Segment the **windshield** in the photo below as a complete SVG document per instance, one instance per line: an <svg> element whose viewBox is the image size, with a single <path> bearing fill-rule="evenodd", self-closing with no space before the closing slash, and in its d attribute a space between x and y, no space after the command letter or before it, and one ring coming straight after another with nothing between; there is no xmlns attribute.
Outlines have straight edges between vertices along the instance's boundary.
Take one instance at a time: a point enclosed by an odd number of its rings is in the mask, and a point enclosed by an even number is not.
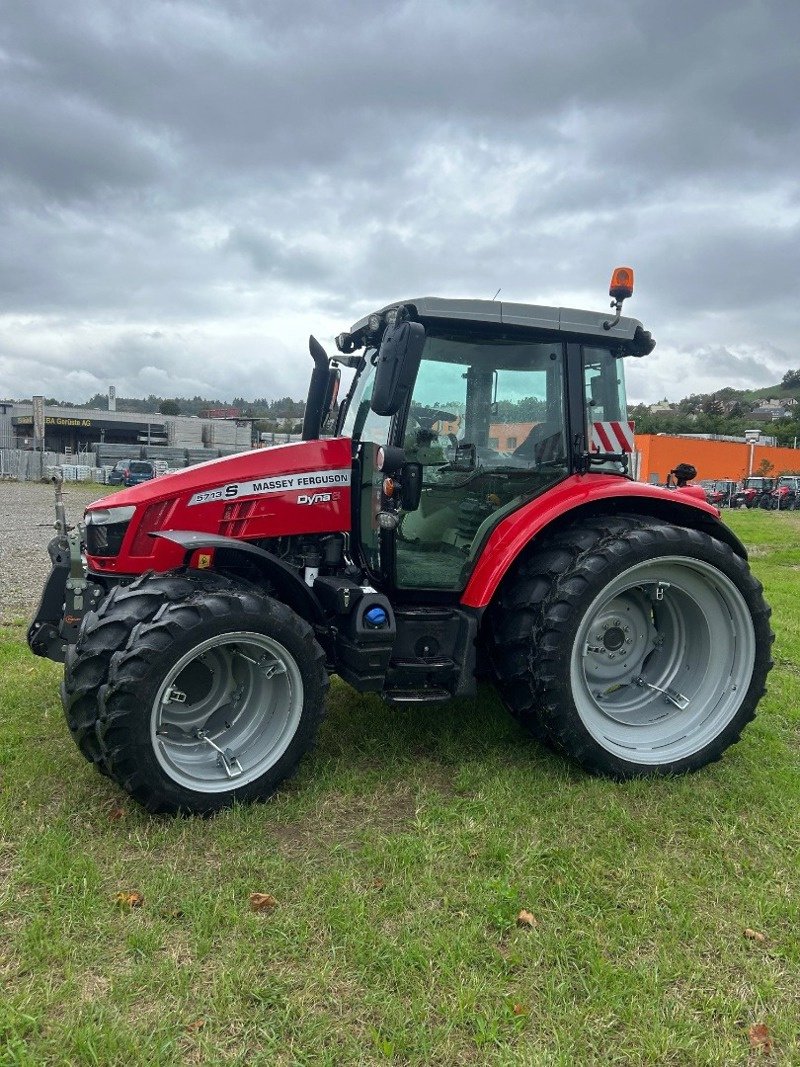
<svg viewBox="0 0 800 1067"><path fill-rule="evenodd" d="M346 411L340 434L355 440L366 441L378 444L386 444L391 417L378 415L371 409L370 404L374 382L375 369L373 360L377 354L376 349L369 349L365 354L366 365L355 380L348 397Z"/></svg>
<svg viewBox="0 0 800 1067"><path fill-rule="evenodd" d="M136 461L130 463L129 469L131 473L152 473L153 468L151 464L147 462L134 462Z"/></svg>

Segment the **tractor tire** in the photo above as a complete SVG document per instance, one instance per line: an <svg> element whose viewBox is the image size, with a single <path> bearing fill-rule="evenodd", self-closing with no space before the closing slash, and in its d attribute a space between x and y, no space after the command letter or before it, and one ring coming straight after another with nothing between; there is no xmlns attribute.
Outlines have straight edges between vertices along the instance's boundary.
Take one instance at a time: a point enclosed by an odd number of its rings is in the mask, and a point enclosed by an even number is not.
<svg viewBox="0 0 800 1067"><path fill-rule="evenodd" d="M129 597L118 595L102 614L107 632L101 682L93 689L94 734L104 768L109 776L152 813L208 815L232 804L266 799L294 773L303 755L312 747L323 713L328 680L323 654L310 626L290 609L251 585L209 573L196 577L185 574L146 577L128 589L154 604L152 611L137 602L139 622L121 629L130 607Z"/></svg>
<svg viewBox="0 0 800 1067"><path fill-rule="evenodd" d="M558 579L572 567L580 554L593 546L597 538L594 528L587 526L572 526L543 541L536 551L519 562L510 576L504 581L490 610L486 644L496 684L503 701L510 712L538 742L550 746L552 739L540 717L539 694L532 678L532 666L535 653L531 643L531 635L544 603ZM610 518L606 519L608 532L621 532L642 524L632 518Z"/></svg>
<svg viewBox="0 0 800 1067"><path fill-rule="evenodd" d="M516 634L515 653L495 657L501 691L514 714L591 773L622 779L692 772L718 759L754 717L771 665L770 610L746 563L724 543L702 532L647 519L635 520L620 528L620 518L600 517L558 534L558 540L527 559L505 585L505 636ZM569 562L555 565L557 544L568 540ZM536 594L533 603L526 603L523 585ZM527 575L538 575L540 585L532 585Z"/></svg>
<svg viewBox="0 0 800 1067"><path fill-rule="evenodd" d="M133 630L138 624L151 621L166 603L182 599L198 589L199 582L203 582L205 588L216 581L221 587L230 584L216 575L208 574L202 577L196 572L159 574L146 574L128 586L116 585L95 611L88 613L83 621L76 645L68 646L60 692L67 725L74 741L85 758L104 774L108 773L101 744L97 735L98 693L107 680L112 656L127 645Z"/></svg>

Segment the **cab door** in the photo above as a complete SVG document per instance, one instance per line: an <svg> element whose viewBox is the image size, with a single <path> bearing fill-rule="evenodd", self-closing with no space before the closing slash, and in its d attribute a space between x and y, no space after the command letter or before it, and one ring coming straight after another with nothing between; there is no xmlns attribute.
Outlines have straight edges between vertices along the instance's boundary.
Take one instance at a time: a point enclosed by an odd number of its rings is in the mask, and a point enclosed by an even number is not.
<svg viewBox="0 0 800 1067"><path fill-rule="evenodd" d="M396 443L402 446L406 460L422 467L422 491L419 509L402 515L394 536L393 582L398 589L459 593L464 588L482 546L492 529L508 514L568 475L570 467L565 429L564 354L562 342L530 341L522 335L481 335L474 329L461 335L429 335L412 394L408 414Z"/></svg>

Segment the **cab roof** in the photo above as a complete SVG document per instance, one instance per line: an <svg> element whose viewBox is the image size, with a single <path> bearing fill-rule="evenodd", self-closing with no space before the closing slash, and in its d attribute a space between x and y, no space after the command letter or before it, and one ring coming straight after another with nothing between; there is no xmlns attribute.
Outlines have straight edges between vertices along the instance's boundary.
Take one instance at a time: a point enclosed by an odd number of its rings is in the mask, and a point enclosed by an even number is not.
<svg viewBox="0 0 800 1067"><path fill-rule="evenodd" d="M382 316L388 311L401 305L414 308L421 319L447 319L520 326L583 336L590 335L618 340L633 340L637 330L642 330L641 321L623 316L609 331L603 324L614 320L614 311L601 312L490 300L428 297L421 297L394 302L375 312ZM356 334L369 325L369 314L353 325L351 333Z"/></svg>

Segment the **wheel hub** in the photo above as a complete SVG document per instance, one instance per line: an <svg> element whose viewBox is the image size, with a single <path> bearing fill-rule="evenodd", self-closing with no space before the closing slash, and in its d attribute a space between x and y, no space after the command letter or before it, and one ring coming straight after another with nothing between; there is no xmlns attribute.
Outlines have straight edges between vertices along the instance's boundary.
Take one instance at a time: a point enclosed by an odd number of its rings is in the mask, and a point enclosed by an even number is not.
<svg viewBox="0 0 800 1067"><path fill-rule="evenodd" d="M602 606L592 619L588 627L588 641L586 647L586 676L598 699L607 692L629 683L639 674L644 660L656 646L658 636L652 620L652 605L643 590L631 589Z"/></svg>
<svg viewBox="0 0 800 1067"><path fill-rule="evenodd" d="M183 656L164 679L151 712L151 735L157 760L170 777L184 787L203 792L225 791L233 778L239 786L257 778L278 760L297 730L303 703L303 685L297 664L287 649L266 635L246 632L222 634L206 641Z"/></svg>
<svg viewBox="0 0 800 1067"><path fill-rule="evenodd" d="M603 643L607 651L611 651L615 652L622 648L626 641L626 636L624 630L618 626L612 626L604 632Z"/></svg>

